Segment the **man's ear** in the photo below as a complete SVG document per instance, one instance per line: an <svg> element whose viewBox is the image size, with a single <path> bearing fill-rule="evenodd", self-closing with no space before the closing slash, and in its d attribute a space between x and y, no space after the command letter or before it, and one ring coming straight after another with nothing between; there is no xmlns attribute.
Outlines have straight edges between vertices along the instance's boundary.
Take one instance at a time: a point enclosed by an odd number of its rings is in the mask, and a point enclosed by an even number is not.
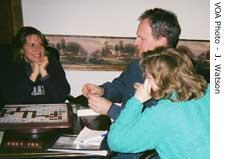
<svg viewBox="0 0 225 159"><path fill-rule="evenodd" d="M162 36L161 38L160 36L158 43L159 41L159 46L168 46L168 42L166 37Z"/></svg>

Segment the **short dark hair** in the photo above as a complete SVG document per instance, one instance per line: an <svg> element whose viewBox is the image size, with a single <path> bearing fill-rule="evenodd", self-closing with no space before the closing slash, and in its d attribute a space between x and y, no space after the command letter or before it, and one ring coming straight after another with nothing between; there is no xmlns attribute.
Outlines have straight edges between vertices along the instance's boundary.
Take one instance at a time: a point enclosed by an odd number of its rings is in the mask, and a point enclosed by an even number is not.
<svg viewBox="0 0 225 159"><path fill-rule="evenodd" d="M152 30L152 33L153 37L157 39L161 37L167 37L168 47L173 47L175 48L178 42L181 31L180 25L179 25L177 17L175 14L169 11L159 8L153 8L155 9L150 9L145 11L139 18L138 20L143 21L141 20L147 19L149 20L149 24Z"/></svg>
<svg viewBox="0 0 225 159"><path fill-rule="evenodd" d="M12 47L13 45L14 53L14 60L18 60L21 56L20 50L21 50L26 42L26 37L32 35L37 35L41 38L42 44L45 47L45 49L48 44L48 42L45 36L37 29L33 27L29 26L25 26L23 27L18 31L13 40Z"/></svg>

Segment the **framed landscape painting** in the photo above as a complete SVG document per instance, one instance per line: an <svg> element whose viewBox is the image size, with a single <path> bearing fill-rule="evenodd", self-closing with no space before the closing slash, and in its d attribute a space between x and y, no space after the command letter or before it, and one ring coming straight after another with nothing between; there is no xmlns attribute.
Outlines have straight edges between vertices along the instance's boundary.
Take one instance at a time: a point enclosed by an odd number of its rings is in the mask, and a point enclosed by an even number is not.
<svg viewBox="0 0 225 159"><path fill-rule="evenodd" d="M50 46L54 47L59 50L60 55L60 59L65 69L82 70L93 70L100 71L98 70L107 71L120 71L124 69L127 65L131 61L138 58L138 51L135 46L135 37L114 37L92 36L65 35L46 35ZM205 56L209 50L209 41L203 40L180 40L177 46L187 46L192 52L193 58L205 57Z"/></svg>

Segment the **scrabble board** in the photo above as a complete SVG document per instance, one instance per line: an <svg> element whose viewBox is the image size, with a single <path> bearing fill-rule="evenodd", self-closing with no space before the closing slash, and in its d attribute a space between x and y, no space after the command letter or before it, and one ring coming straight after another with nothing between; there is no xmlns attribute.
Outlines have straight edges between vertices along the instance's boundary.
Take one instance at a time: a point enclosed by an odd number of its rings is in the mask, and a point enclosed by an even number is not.
<svg viewBox="0 0 225 159"><path fill-rule="evenodd" d="M0 130L32 130L44 129L63 128L67 128L71 127L72 109L70 112L69 106L64 103L60 104L46 104L14 105L5 105L1 111L0 112Z"/></svg>

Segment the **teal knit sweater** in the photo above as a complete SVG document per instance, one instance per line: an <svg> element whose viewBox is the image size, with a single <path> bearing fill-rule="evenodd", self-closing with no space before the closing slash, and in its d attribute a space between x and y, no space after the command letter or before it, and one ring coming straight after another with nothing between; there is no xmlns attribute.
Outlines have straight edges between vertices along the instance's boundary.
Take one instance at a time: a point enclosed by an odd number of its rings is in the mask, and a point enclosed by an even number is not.
<svg viewBox="0 0 225 159"><path fill-rule="evenodd" d="M139 100L134 97L129 100L126 105L124 110L121 113L118 119L111 125L108 137L108 144L113 151L127 153L135 153L145 151L145 150L156 149L161 159L209 159L210 129L210 96L209 85L205 95L199 99L182 102L173 102L169 100L160 100L156 106L146 109L142 113L143 104Z"/></svg>

